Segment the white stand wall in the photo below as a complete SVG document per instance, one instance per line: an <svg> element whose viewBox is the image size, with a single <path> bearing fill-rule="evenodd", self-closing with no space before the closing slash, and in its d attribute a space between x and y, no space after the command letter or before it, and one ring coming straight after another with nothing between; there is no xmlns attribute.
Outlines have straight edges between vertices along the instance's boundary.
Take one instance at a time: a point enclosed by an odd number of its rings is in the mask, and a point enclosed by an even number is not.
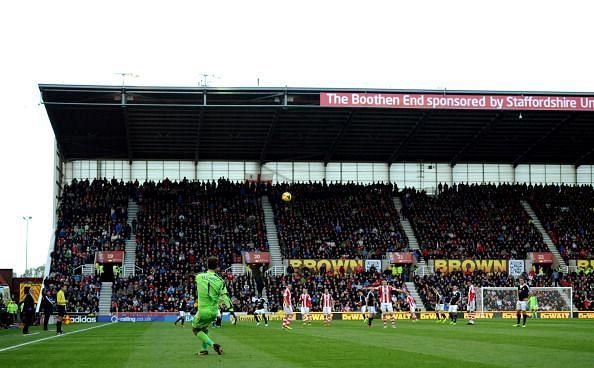
<svg viewBox="0 0 594 368"><path fill-rule="evenodd" d="M446 163L395 163L391 165L379 163L332 162L325 165L321 162L270 162L260 166L258 162L244 161L200 161L197 165L191 161L133 161L130 165L129 161L72 161L64 164L64 181L69 182L74 178L82 179L102 177L141 181L150 180L158 181L167 178L178 181L185 177L189 180L215 180L223 177L235 181L241 181L249 177L256 178L259 173L262 179L277 182L297 182L320 181L324 179L329 182L356 182L360 183L389 182L397 184L399 188L412 187L434 193L439 183L446 183L450 185L457 183L491 183L566 184L573 185L592 184L594 180L594 171L591 165L586 165L576 168L572 165L543 165L525 164L514 167L510 164L493 164L461 163L452 167Z"/></svg>

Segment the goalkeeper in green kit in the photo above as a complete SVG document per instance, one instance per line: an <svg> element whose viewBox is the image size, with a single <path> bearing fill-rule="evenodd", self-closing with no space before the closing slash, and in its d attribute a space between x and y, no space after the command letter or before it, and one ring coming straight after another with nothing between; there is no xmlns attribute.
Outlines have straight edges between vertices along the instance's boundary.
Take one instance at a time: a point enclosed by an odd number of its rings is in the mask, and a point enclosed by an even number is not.
<svg viewBox="0 0 594 368"><path fill-rule="evenodd" d="M529 306L531 313L531 317L533 318L537 318L538 305L538 301L535 293L532 293L529 298L528 301Z"/></svg>
<svg viewBox="0 0 594 368"><path fill-rule="evenodd" d="M192 323L192 333L202 341L202 349L197 355L208 355L208 347L212 347L217 354L223 354L223 350L219 344L214 343L208 335L208 326L216 319L219 312L219 305L223 304L229 309L231 304L224 281L216 272L218 268L218 261L216 257L209 257L207 261L207 272L197 274L195 277L197 291L198 307L198 311L194 317Z"/></svg>

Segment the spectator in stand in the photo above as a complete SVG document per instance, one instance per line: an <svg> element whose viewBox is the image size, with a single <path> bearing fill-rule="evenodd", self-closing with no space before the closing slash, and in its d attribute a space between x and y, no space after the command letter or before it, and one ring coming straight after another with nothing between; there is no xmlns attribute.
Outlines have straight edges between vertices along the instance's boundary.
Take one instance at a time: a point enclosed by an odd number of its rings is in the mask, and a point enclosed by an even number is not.
<svg viewBox="0 0 594 368"><path fill-rule="evenodd" d="M594 273L586 274L583 272L573 272L563 276L559 281L559 285L563 287L573 287L573 303L581 310L591 310L591 304L588 302L594 298Z"/></svg>
<svg viewBox="0 0 594 368"><path fill-rule="evenodd" d="M237 184L221 179L216 182L189 182L185 180L179 183L173 183L167 180L160 183L148 182L139 187L140 199L140 210L138 214L137 235L138 252L137 265L146 270L154 269L160 272L169 269L177 269L179 265L189 264L189 268L198 261L204 262L206 254L218 256L223 270L228 267L237 259L241 259L241 251L267 251L266 234L264 228L260 197L263 187L249 184Z"/></svg>
<svg viewBox="0 0 594 368"><path fill-rule="evenodd" d="M112 309L122 311L174 311L177 303L184 298L192 299L194 273L204 270L204 259L212 254L218 257L224 269L241 260L241 251L268 251L260 197L268 193L274 211L281 249L285 258L383 258L386 251L399 251L409 249L392 198L398 189L382 184L367 185L315 183L271 186L233 183L223 180L209 182L169 181L126 184L104 180L74 182L65 187L58 214L55 251L52 255L51 284L68 283L69 306L76 310L97 311L99 283L98 279L73 275L74 268L93 260L95 251L122 249L132 230L137 234L137 264L143 272L128 280L117 276L113 286ZM520 204L523 198L540 204L544 194L556 201L536 208L553 213L543 221L565 256L591 256L591 213L583 212L594 207L590 202L592 187L572 190L503 185L442 185L436 198L411 189L403 192L404 214L411 220L421 247L414 255L416 259L449 258L526 258L526 252L547 250L541 236ZM346 270L287 269L285 277L271 277L262 272L260 287L264 287L271 312L283 304L280 298L283 283L289 282L298 286L309 285L313 306L318 306L321 291L327 287L335 300L335 310L356 310L356 290L378 283L382 275L358 267L350 274ZM433 300L433 286L445 294L451 284L465 285L468 280L479 286L514 286L513 280L506 274L487 275L480 272L460 272L414 278L424 302ZM554 283L574 287L574 299L579 308L591 308L593 273L579 273L551 275L530 273L530 285L549 286ZM259 289L251 275L236 277L224 272L237 311L251 312ZM127 224L127 203L129 196L137 201L140 209L136 222ZM383 276L398 287L410 271L395 273L389 272ZM290 190L294 200L288 204L280 201L280 193ZM572 222L566 215L565 207L586 219ZM491 302L498 308L506 307L508 300L495 298ZM556 302L543 295L542 305L557 308ZM397 309L405 310L405 302L401 296L396 302ZM576 203L581 196L586 196L583 205Z"/></svg>
<svg viewBox="0 0 594 368"><path fill-rule="evenodd" d="M60 285L64 284L68 285L65 293L67 298L67 312L96 313L99 311L99 294L101 287L100 277L96 276L86 276L84 277L80 275L66 276L58 274L51 274L44 281L44 289L51 300L56 301L56 295L59 290Z"/></svg>
<svg viewBox="0 0 594 368"><path fill-rule="evenodd" d="M369 185L349 184L327 184L325 181L321 183L295 184L279 184L271 187L269 197L274 210L280 244L285 258L326 259L352 258L365 259L382 259L387 251L398 251L407 249L408 242L401 228L397 211L393 203L392 197L394 188L390 185L378 184ZM293 197L290 203L281 202L281 193L286 191L291 192Z"/></svg>
<svg viewBox="0 0 594 368"><path fill-rule="evenodd" d="M51 254L51 264L49 277L45 281L45 288L54 300L60 284L64 283L69 285L66 294L68 298L68 312L98 312L98 297L101 285L99 278L77 274L76 269L85 264L94 264L95 252L100 251L123 250L125 245L125 241L129 236L129 227L127 223L127 209L129 186L121 181L113 180L109 181L105 179L92 180L74 180L63 188L57 213L58 222L56 226L54 250Z"/></svg>
<svg viewBox="0 0 594 368"><path fill-rule="evenodd" d="M403 191L404 212L411 221L425 260L432 259L461 259L468 258L491 259L525 259L528 252L537 252L549 250L543 241L542 236L533 224L521 205L521 201L524 191L521 186L501 185L468 185L460 184L445 188L436 197L430 197L426 193L410 189Z"/></svg>
<svg viewBox="0 0 594 368"><path fill-rule="evenodd" d="M506 273L498 273L488 274L481 271L476 271L471 274L466 274L461 271L457 271L447 274L443 274L438 271L433 276L415 277L415 284L423 302L428 310L433 310L434 288L438 290L441 295L447 295L450 291L450 285L455 284L461 285L469 281L478 287L514 287L515 279ZM585 296L592 295L591 285L594 279L580 278L578 274L574 273L560 278L559 284L563 287L573 287L573 303L580 309L584 308ZM502 291L486 295L483 301L485 310L515 310L515 300L517 293L514 289L506 293ZM569 307L563 297L559 294L537 292L540 310L565 310ZM530 287L552 287L554 282L552 275L530 275L528 283ZM466 300L463 300L462 309L465 309Z"/></svg>
<svg viewBox="0 0 594 368"><path fill-rule="evenodd" d="M594 190L593 186L543 185L527 186L526 191L530 202L545 229L553 241L558 247L560 253L565 260L574 259L594 259Z"/></svg>
<svg viewBox="0 0 594 368"><path fill-rule="evenodd" d="M382 279L386 279L391 285L400 286L403 282L403 278L394 276L387 272L383 277L381 273L369 271L360 273L344 273L328 271L323 273L319 270L310 269L303 267L291 276L268 277L265 281L267 294L271 303L277 304L281 302L280 298L283 285L288 282L296 285L295 289L299 289L307 284L312 300L312 311L322 311L319 307L319 303L321 295L324 289L328 288L335 302L334 311L351 311L356 310L358 301L357 292L366 286L375 286L379 285ZM404 300L402 296L399 300Z"/></svg>
<svg viewBox="0 0 594 368"><path fill-rule="evenodd" d="M136 265L143 270L143 275L127 280L119 279L113 284L114 292L113 300L120 311L173 311L177 302L183 298L190 298L194 289L192 275L202 269L207 256L217 256L223 269L241 261L241 251L268 251L260 197L265 191L265 186L246 183L240 184L221 179L216 182L190 182L185 179L178 183L166 180L159 183L147 182L142 185L133 183L133 196L138 198L140 210L137 216L136 232L137 250Z"/></svg>
<svg viewBox="0 0 594 368"><path fill-rule="evenodd" d="M69 297L68 304L69 312L98 312L100 283L98 279L88 276L84 277L76 273L75 269L85 264L93 264L96 251L124 250L125 240L129 235L127 223L128 186L121 181L102 179L92 181L86 180L75 180L64 186L57 213L58 217L54 250L51 254L52 258L49 277L44 281L47 289L54 300L59 284L64 283L69 285L66 293Z"/></svg>
<svg viewBox="0 0 594 368"><path fill-rule="evenodd" d="M95 251L123 250L128 233L126 229L128 194L127 185L120 181L102 179L91 182L87 180L79 181L75 180L64 186L57 214L58 219L57 223L54 250L51 254L52 261L50 271L53 279L58 279L74 277L74 270L81 265L94 263ZM70 305L80 309L84 309L82 301Z"/></svg>

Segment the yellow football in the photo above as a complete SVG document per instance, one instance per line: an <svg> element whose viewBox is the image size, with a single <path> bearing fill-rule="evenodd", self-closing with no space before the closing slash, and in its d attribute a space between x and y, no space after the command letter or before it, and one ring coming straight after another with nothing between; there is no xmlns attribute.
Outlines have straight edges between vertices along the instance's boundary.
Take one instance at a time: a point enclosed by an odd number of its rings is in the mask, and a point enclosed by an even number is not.
<svg viewBox="0 0 594 368"><path fill-rule="evenodd" d="M287 192L284 192L282 195L282 200L286 202L290 202L292 198L292 197L291 193Z"/></svg>

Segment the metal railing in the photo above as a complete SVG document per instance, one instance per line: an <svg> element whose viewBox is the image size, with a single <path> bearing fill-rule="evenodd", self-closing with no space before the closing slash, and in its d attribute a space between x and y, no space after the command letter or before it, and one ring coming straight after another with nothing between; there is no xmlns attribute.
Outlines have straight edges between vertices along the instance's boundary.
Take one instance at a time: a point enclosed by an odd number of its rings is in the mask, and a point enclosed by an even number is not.
<svg viewBox="0 0 594 368"><path fill-rule="evenodd" d="M264 272L268 275L273 276L281 276L285 274L285 267L277 266L273 266Z"/></svg>
<svg viewBox="0 0 594 368"><path fill-rule="evenodd" d="M424 265L418 265L416 271L415 271L417 275L421 277L428 276L432 275L434 273L431 267L427 265L423 266Z"/></svg>
<svg viewBox="0 0 594 368"><path fill-rule="evenodd" d="M95 268L96 267L92 264L85 264L81 266L82 268L82 274L86 276L94 275L96 271Z"/></svg>
<svg viewBox="0 0 594 368"><path fill-rule="evenodd" d="M123 265L122 268L122 277L126 278L135 276L137 270L141 271L138 273L142 273L142 269L137 266L127 265Z"/></svg>

